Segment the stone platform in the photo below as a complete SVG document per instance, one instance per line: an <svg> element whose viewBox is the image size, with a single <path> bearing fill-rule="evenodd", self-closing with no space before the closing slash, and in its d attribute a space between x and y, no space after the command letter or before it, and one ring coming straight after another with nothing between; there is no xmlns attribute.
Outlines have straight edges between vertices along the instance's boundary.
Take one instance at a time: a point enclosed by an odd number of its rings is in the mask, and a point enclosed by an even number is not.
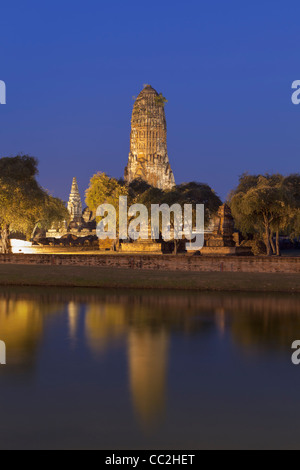
<svg viewBox="0 0 300 470"><path fill-rule="evenodd" d="M251 250L251 248L247 247L242 247L238 246L230 247L222 246L224 247L206 247L202 248L201 253L201 255L208 256L250 256L252 255Z"/></svg>
<svg viewBox="0 0 300 470"><path fill-rule="evenodd" d="M150 240L149 241L145 240L146 241L139 241L132 243L122 243L120 251L122 253L143 253L148 254L146 253L155 254L163 254L163 248L161 243L157 243Z"/></svg>

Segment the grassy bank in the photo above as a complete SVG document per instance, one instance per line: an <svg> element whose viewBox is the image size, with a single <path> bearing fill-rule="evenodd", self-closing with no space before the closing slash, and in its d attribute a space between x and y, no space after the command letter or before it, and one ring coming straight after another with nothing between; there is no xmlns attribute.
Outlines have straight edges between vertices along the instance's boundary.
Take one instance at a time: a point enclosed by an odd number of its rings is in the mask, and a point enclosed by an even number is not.
<svg viewBox="0 0 300 470"><path fill-rule="evenodd" d="M210 272L176 272L160 271L128 270L109 268L78 266L0 265L0 285L23 286L42 286L75 287L153 289L164 289L214 291L268 292L300 292L300 274L278 274Z"/></svg>

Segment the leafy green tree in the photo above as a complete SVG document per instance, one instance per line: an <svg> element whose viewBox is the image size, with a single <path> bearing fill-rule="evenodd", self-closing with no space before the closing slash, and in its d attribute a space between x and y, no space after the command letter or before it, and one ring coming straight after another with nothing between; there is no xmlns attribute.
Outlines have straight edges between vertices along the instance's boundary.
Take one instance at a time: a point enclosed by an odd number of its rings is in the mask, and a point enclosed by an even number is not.
<svg viewBox="0 0 300 470"><path fill-rule="evenodd" d="M140 178L136 178L136 179L130 182L128 186L128 192L129 200L131 204L134 204L140 201L142 196L145 195L147 191L154 188L145 181Z"/></svg>
<svg viewBox="0 0 300 470"><path fill-rule="evenodd" d="M175 204L179 204L183 210L185 204L193 204L193 225L196 221L196 204L204 204L205 208L205 220L206 226L210 221L212 215L217 212L218 209L222 203L220 199L208 185L196 182L186 183L176 186L170 190L164 191L150 186L146 183L140 180L135 180L130 186L131 191L130 194L134 196L132 200L135 203L143 204L148 208L149 219L151 215L151 204L168 204L170 207ZM171 214L171 229L174 230L177 225L174 219L174 214ZM174 252L177 253L179 242L179 240L174 239Z"/></svg>
<svg viewBox="0 0 300 470"><path fill-rule="evenodd" d="M31 233L38 221L43 221L51 224L53 220L57 220L66 217L66 209L61 201L53 198L39 185L36 179L38 172L38 163L36 159L27 155L22 156L0 158L0 221L2 248L2 253L11 253L11 248L9 236L11 231L21 232L29 237ZM49 206L53 205L55 200L56 209L55 214L49 210Z"/></svg>
<svg viewBox="0 0 300 470"><path fill-rule="evenodd" d="M36 231L38 228L46 230L52 226L59 227L63 221L68 224L70 220L70 215L68 210L64 202L60 199L52 196L45 193L43 202L40 207L40 218L35 223L33 230L31 234L31 239L34 239Z"/></svg>
<svg viewBox="0 0 300 470"><path fill-rule="evenodd" d="M280 254L279 249L279 237L280 231L287 229L291 218L291 208L294 203L293 195L287 185L283 176L278 174L272 175L252 175L244 174L240 179L239 187L231 193L230 200L230 206L238 229L242 231L244 235L257 233L266 244L267 255L275 254ZM273 236L276 232L276 248L274 245Z"/></svg>
<svg viewBox="0 0 300 470"><path fill-rule="evenodd" d="M86 203L89 208L95 215L98 207L103 204L110 204L115 208L117 217L117 231L119 228L119 200L120 196L128 196L128 188L125 184L123 180L118 180L109 176L102 172L99 172L93 176L90 181L89 187L86 192ZM97 223L99 220L97 217ZM115 246L116 249L116 243Z"/></svg>
<svg viewBox="0 0 300 470"><path fill-rule="evenodd" d="M209 185L195 182L181 184L166 192L163 199L163 202L171 206L174 204L179 204L183 211L184 205L189 204L193 206L193 213L192 211L193 218L191 222L193 226L189 228L192 230L196 222L196 204L203 204L205 209L204 213L206 226L211 222L211 218L222 204L222 202L215 192L211 188ZM179 240L174 240L174 251L176 255L179 244ZM171 221L172 228L174 228L175 222L173 217Z"/></svg>
<svg viewBox="0 0 300 470"><path fill-rule="evenodd" d="M98 207L103 204L110 204L115 207L118 214L119 202L119 196L128 196L128 189L123 182L116 179L110 177L104 173L99 172L93 176L90 181L89 187L86 192L86 203L89 209L95 213Z"/></svg>
<svg viewBox="0 0 300 470"><path fill-rule="evenodd" d="M283 179L283 185L290 194L291 199L292 198L293 202L292 204L295 209L300 208L300 174L291 174Z"/></svg>
<svg viewBox="0 0 300 470"><path fill-rule="evenodd" d="M296 209L295 212L293 220L293 222L291 225L291 237L293 238L300 237L300 209Z"/></svg>
<svg viewBox="0 0 300 470"><path fill-rule="evenodd" d="M195 182L191 182L189 183L184 183L175 187L169 191L165 193L165 198L164 202L171 204L176 202L180 204L182 207L186 204L192 204L194 209L195 209L196 204L203 204L205 207L205 221L206 225L209 224L212 215L217 212L218 208L222 205L222 201L212 188L206 184Z"/></svg>
<svg viewBox="0 0 300 470"><path fill-rule="evenodd" d="M287 231L292 239L299 238L300 234L300 174L291 174L285 178L283 184L290 196L291 200L288 214L286 215L288 227Z"/></svg>

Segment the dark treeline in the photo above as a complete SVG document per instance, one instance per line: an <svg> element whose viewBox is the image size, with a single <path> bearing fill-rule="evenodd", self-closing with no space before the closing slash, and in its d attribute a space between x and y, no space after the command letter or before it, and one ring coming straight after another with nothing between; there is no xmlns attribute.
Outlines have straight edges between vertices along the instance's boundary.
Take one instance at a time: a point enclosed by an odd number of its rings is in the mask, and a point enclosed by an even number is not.
<svg viewBox="0 0 300 470"><path fill-rule="evenodd" d="M267 255L275 254L280 256L280 235L289 237L292 239L300 236L300 174L293 174L286 177L280 174L268 175L253 175L245 174L240 177L239 186L230 194L229 203L235 220L236 228L241 231L246 238L252 237L254 240L259 241L265 245Z"/></svg>

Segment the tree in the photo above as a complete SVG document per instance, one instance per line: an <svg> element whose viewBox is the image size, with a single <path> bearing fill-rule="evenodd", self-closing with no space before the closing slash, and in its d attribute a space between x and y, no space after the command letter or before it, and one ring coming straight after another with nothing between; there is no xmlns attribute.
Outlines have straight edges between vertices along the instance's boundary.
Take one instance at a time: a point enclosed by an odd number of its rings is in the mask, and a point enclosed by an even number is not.
<svg viewBox="0 0 300 470"><path fill-rule="evenodd" d="M89 187L86 192L86 203L89 209L95 213L97 209L100 205L105 203L110 204L114 206L116 210L118 210L119 202L119 196L128 196L128 189L123 182L116 179L110 177L104 173L99 172L93 176L90 181Z"/></svg>
<svg viewBox="0 0 300 470"><path fill-rule="evenodd" d="M57 219L66 215L66 208L62 208L63 203L56 200L55 205L60 207L59 215L57 211L55 216L48 211L49 207L54 200L38 183L36 179L38 172L38 163L36 159L27 155L22 156L0 158L0 222L2 246L2 253L11 253L11 247L9 237L11 231L19 231L28 237L38 221L47 219L49 224L53 219Z"/></svg>
<svg viewBox="0 0 300 470"><path fill-rule="evenodd" d="M210 221L213 214L217 212L218 208L222 205L222 201L212 188L208 185L203 183L193 182L188 183L184 183L175 187L166 193L165 202L169 203L177 201L182 207L186 204L192 204L194 208L196 204L203 204L205 208L205 224L208 225Z"/></svg>
<svg viewBox="0 0 300 470"><path fill-rule="evenodd" d="M154 188L141 178L137 178L135 179L129 183L128 188L128 193L130 201L133 204L140 200L143 195L149 190Z"/></svg>
<svg viewBox="0 0 300 470"><path fill-rule="evenodd" d="M293 197L282 175L277 174L273 175L251 175L245 174L241 176L239 185L237 189L230 194L230 205L237 228L241 230L244 234L253 234L257 233L264 242L266 247L268 257L273 253L279 254L279 234L281 230L285 230L290 222L291 214L291 208L293 204ZM274 245L273 236L276 232L276 249Z"/></svg>
<svg viewBox="0 0 300 470"><path fill-rule="evenodd" d="M168 204L170 207L175 204L179 204L183 211L185 203L193 205L193 219L192 223L195 224L196 218L196 204L204 204L205 208L205 220L206 226L210 221L212 216L218 209L222 203L220 199L212 189L208 185L196 182L186 183L176 186L170 190L166 191L149 186L148 184L141 181L134 181L130 190L135 190L134 202L137 202L146 206L150 217L152 204ZM174 230L178 225L178 221L174 220L174 214L171 214L171 229ZM174 253L177 254L178 246L180 241L174 237Z"/></svg>
<svg viewBox="0 0 300 470"><path fill-rule="evenodd" d="M122 180L118 180L110 177L104 173L99 172L93 176L90 181L89 187L86 192L86 203L89 209L96 214L97 209L100 205L105 204L111 204L115 208L117 216L117 222L119 219L119 200L120 196L128 196L128 188Z"/></svg>
<svg viewBox="0 0 300 470"><path fill-rule="evenodd" d="M291 238L300 237L300 174L292 174L284 179L283 184L286 189L289 193L291 202L290 203L288 223L289 226L288 229Z"/></svg>
<svg viewBox="0 0 300 470"><path fill-rule="evenodd" d="M36 221L30 238L34 239L37 228L46 229L52 226L58 226L64 221L68 225L70 218L70 214L64 202L60 199L52 196L45 193L43 202L40 206L40 218Z"/></svg>
<svg viewBox="0 0 300 470"><path fill-rule="evenodd" d="M296 237L300 237L300 209L297 209L295 212L295 213L292 226L291 227L291 235L293 238Z"/></svg>
<svg viewBox="0 0 300 470"><path fill-rule="evenodd" d="M163 202L169 205L178 204L184 209L184 205L189 204L193 206L192 218L190 230L192 230L196 220L196 204L203 204L205 210L204 214L205 222L205 227L210 223L212 215L216 213L218 209L222 204L221 200L210 186L206 184L195 182L191 182L189 183L184 183L173 188L165 193ZM179 240L174 240L174 253L177 254ZM174 217L171 221L174 229Z"/></svg>

